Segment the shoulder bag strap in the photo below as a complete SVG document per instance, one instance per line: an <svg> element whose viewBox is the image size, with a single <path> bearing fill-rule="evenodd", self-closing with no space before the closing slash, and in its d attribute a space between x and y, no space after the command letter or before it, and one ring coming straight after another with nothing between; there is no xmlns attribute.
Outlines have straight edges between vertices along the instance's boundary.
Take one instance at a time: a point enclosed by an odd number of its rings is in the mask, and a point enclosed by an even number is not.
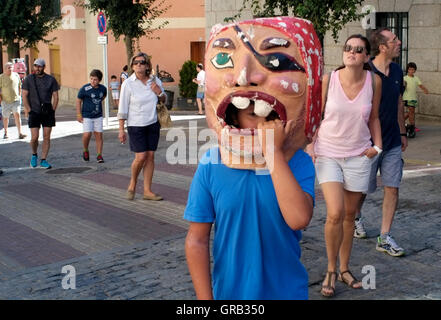
<svg viewBox="0 0 441 320"><path fill-rule="evenodd" d="M41 100L38 89L36 81L36 76L37 75L33 74L31 76L33 80L35 89L36 91L39 102L40 107L41 105Z"/></svg>

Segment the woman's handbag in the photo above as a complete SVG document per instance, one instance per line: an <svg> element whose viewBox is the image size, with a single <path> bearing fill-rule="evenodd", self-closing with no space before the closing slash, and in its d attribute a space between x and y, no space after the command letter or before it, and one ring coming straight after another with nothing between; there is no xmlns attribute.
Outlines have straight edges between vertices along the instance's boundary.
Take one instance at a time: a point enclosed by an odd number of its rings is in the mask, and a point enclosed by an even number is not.
<svg viewBox="0 0 441 320"><path fill-rule="evenodd" d="M156 104L157 113L157 117L160 124L161 128L168 128L172 126L172 123L170 115L166 106L163 102L158 101L157 106Z"/></svg>

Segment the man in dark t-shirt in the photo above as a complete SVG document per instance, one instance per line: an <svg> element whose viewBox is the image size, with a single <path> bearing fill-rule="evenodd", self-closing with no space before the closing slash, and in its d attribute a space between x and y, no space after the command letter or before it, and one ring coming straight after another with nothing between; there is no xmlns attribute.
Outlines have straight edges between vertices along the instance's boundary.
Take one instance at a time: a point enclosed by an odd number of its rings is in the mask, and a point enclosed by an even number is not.
<svg viewBox="0 0 441 320"><path fill-rule="evenodd" d="M402 153L407 147L407 138L404 120L404 110L402 96L404 90L403 83L403 73L399 65L393 62L393 58L399 57L401 42L394 33L387 29L382 28L375 31L371 37L372 52L375 57L369 63L373 71L382 78L382 95L380 103L379 116L381 125L383 150L372 163L370 183L368 193L374 193L377 187L376 179L378 170L380 170L381 180L384 187L383 214L380 235L377 239L376 249L395 257L404 255L404 249L397 245L390 232L394 216L398 203L399 186L402 178L403 166ZM361 223L361 216L359 212L355 224L354 236L358 237L363 234L364 228ZM359 207L360 210L365 197L364 196Z"/></svg>
<svg viewBox="0 0 441 320"><path fill-rule="evenodd" d="M41 125L43 128L43 140L40 167L50 169L51 165L46 160L50 146L50 139L52 128L55 124L55 112L58 105L58 95L59 85L54 77L45 73L45 60L40 58L35 60L34 65L35 74L30 74L24 79L22 87L22 95L25 111L29 113L28 124L31 131L31 139L30 143L32 151L30 166L34 168L37 167L38 155L37 156L39 132Z"/></svg>

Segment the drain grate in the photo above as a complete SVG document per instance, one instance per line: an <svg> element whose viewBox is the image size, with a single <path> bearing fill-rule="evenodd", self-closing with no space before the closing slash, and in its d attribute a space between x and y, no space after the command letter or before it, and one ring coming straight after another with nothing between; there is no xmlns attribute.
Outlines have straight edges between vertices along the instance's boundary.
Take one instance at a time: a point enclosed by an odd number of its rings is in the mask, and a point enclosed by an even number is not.
<svg viewBox="0 0 441 320"><path fill-rule="evenodd" d="M62 168L47 170L46 174L65 174L78 173L82 173L88 170L89 170L93 169L89 167L68 167L66 168Z"/></svg>

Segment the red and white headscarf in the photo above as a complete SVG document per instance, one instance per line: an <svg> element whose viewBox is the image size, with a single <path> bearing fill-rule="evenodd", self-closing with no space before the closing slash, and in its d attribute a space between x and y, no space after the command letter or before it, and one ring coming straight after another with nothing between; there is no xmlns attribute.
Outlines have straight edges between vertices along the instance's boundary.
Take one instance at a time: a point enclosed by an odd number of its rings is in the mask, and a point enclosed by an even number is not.
<svg viewBox="0 0 441 320"><path fill-rule="evenodd" d="M307 105L305 124L305 134L307 138L312 138L319 125L321 117L321 81L323 70L322 47L311 22L307 20L295 17L277 17L273 18L259 18L251 20L241 21L240 25L247 24L260 25L276 29L294 40L300 51L307 77L307 94L306 107ZM220 32L237 24L233 23L228 25L216 25L212 28L208 45L209 46L214 37Z"/></svg>

